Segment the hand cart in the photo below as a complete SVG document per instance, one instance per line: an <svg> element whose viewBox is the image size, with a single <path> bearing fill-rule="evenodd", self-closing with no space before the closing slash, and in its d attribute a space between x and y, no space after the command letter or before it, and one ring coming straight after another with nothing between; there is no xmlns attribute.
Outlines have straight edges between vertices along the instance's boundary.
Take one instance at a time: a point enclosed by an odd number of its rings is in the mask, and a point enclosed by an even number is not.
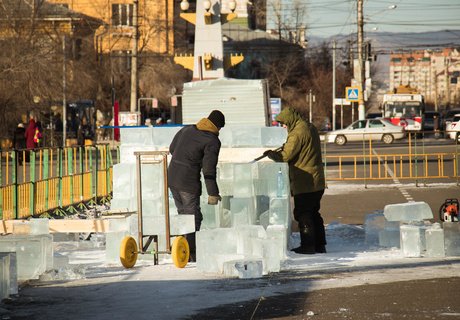
<svg viewBox="0 0 460 320"><path fill-rule="evenodd" d="M138 242L131 236L124 237L121 243L120 250L120 261L125 268L133 268L137 260L138 254L154 254L154 264L158 264L158 254L171 254L174 265L179 268L184 268L188 262L190 254L189 244L184 236L176 236L171 246L169 207L168 184L167 172L168 166L168 151L140 151L134 153L136 157L137 198L138 216ZM142 206L142 176L141 172L142 164L156 164L163 163L164 187L164 199L166 234L166 251L162 252L158 251L158 235L145 235L143 231ZM153 241L155 245L153 251L146 251ZM144 238L148 238L147 239L144 245Z"/></svg>

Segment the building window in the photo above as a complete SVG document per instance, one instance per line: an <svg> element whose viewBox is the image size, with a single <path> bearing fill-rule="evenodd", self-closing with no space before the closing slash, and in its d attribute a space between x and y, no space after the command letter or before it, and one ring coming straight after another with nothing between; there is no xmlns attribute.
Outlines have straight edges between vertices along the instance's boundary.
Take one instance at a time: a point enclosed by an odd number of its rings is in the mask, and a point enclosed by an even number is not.
<svg viewBox="0 0 460 320"><path fill-rule="evenodd" d="M115 26L133 26L133 4L112 4L112 25Z"/></svg>

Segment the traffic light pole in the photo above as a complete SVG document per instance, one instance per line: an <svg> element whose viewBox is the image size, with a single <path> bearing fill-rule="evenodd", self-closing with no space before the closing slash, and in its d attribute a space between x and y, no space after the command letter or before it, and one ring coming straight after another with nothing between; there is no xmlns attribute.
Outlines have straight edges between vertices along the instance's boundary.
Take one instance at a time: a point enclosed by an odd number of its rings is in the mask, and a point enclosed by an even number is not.
<svg viewBox="0 0 460 320"><path fill-rule="evenodd" d="M363 0L358 0L357 7L357 14L358 30L357 34L358 38L357 47L358 45L358 62L359 68L357 81L359 86L358 105L358 119L360 120L365 119L365 113L364 90L364 72L363 49L363 37L364 39L363 30L364 21L363 18Z"/></svg>

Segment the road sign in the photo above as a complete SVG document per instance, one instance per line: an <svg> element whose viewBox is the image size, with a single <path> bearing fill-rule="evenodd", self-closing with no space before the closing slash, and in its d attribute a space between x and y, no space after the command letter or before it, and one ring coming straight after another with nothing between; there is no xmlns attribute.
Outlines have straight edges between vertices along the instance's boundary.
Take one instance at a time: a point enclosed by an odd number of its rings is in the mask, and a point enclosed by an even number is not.
<svg viewBox="0 0 460 320"><path fill-rule="evenodd" d="M270 101L271 107L272 125L275 125L276 121L275 122L275 118L281 111L281 99L279 98L271 98Z"/></svg>
<svg viewBox="0 0 460 320"><path fill-rule="evenodd" d="M341 98L337 98L335 99L334 100L334 104L340 106L340 105L344 105L348 106L351 105L351 102L345 99Z"/></svg>
<svg viewBox="0 0 460 320"><path fill-rule="evenodd" d="M358 101L359 93L359 88L357 87L346 87L346 99L347 101L356 102Z"/></svg>

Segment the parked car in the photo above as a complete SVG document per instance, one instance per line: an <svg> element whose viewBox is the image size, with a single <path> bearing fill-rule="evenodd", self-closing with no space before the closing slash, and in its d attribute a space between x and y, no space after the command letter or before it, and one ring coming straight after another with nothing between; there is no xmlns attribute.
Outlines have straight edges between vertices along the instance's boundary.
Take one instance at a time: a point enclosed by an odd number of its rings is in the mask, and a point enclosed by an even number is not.
<svg viewBox="0 0 460 320"><path fill-rule="evenodd" d="M456 114L460 114L460 109L453 109L445 111L443 118L442 125L442 130L448 130L451 122Z"/></svg>
<svg viewBox="0 0 460 320"><path fill-rule="evenodd" d="M449 138L452 139L460 141L460 113L454 115L451 121L446 128L446 133Z"/></svg>
<svg viewBox="0 0 460 320"><path fill-rule="evenodd" d="M366 118L369 119L381 118L382 116L382 112L369 112L368 114L367 112Z"/></svg>
<svg viewBox="0 0 460 320"><path fill-rule="evenodd" d="M327 133L326 137L328 142L335 143L338 145L344 145L349 141L377 140L382 141L387 144L391 144L396 139L401 139L405 137L405 129L401 126L397 126L384 119L366 119L364 120L357 120L347 127L343 129L337 130Z"/></svg>

